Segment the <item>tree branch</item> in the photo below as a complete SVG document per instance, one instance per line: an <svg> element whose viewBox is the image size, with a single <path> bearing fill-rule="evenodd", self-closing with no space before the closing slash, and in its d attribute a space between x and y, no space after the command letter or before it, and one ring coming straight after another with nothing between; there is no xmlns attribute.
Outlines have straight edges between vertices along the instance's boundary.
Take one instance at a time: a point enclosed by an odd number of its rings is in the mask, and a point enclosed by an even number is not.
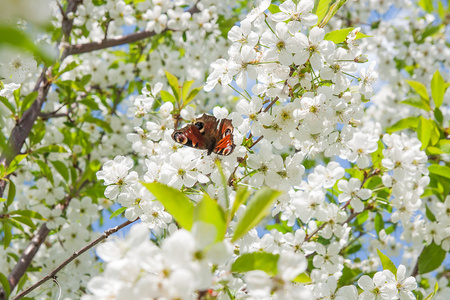
<svg viewBox="0 0 450 300"><path fill-rule="evenodd" d="M130 224L131 224L139 219L132 221L127 221L113 228L104 231L104 233L96 239L78 251L73 253L70 257L63 262L47 275L43 278L24 291L19 294L11 300L20 299L50 279L54 278L57 273L66 266L72 261L76 258L96 245L107 238L112 234L116 232ZM44 226L46 227L44 223Z"/></svg>
<svg viewBox="0 0 450 300"><path fill-rule="evenodd" d="M118 38L105 39L99 42L93 42L82 44L75 45L71 45L66 48L64 52L63 57L64 58L70 55L81 54L94 51L108 48L112 47L126 44L136 42L156 35L156 31L141 31L134 33ZM196 4L185 12L189 12L191 15L200 12ZM163 33L169 30L168 27L160 33ZM170 31L175 31L174 29Z"/></svg>

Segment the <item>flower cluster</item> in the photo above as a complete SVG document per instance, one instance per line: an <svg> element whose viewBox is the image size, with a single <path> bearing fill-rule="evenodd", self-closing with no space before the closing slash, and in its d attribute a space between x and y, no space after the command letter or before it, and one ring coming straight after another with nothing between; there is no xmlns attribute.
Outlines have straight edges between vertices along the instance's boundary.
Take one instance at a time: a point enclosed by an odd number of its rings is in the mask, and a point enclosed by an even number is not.
<svg viewBox="0 0 450 300"><path fill-rule="evenodd" d="M223 267L231 258L231 245L225 242L219 243L214 243L216 231L214 227L205 223L195 223L191 232L184 230L177 230L162 242L161 247L157 247L149 238L150 234L148 227L142 224L133 226L126 240L118 240L109 241L99 246L97 253L106 263L106 268L102 275L91 279L87 287L91 295L82 296L82 300L97 299L128 299L132 297L138 299L145 297L152 299L162 298L173 299L192 299L197 291L207 292L213 282L212 263L217 267Z"/></svg>

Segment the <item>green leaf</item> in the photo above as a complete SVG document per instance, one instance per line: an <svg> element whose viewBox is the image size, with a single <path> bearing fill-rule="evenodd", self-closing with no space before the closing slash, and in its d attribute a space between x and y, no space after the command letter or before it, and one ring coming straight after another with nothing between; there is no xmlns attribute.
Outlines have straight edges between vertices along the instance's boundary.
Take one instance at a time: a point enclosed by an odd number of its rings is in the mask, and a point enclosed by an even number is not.
<svg viewBox="0 0 450 300"><path fill-rule="evenodd" d="M31 106L36 99L38 95L38 93L39 92L35 91L29 94L23 99L21 107L21 111L24 112Z"/></svg>
<svg viewBox="0 0 450 300"><path fill-rule="evenodd" d="M293 282L300 283L309 283L311 282L311 278L305 273L302 273L297 276L297 277L293 279Z"/></svg>
<svg viewBox="0 0 450 300"><path fill-rule="evenodd" d="M444 19L445 15L445 9L442 3L442 1L438 1L438 13L440 18L443 19Z"/></svg>
<svg viewBox="0 0 450 300"><path fill-rule="evenodd" d="M161 97L164 102L167 102L176 103L176 100L174 96L168 92L166 91L161 90L160 93Z"/></svg>
<svg viewBox="0 0 450 300"><path fill-rule="evenodd" d="M57 73L55 77L56 78L57 78L61 75L65 73L70 71L79 66L79 63L75 62L77 61L73 61L68 64L67 64L65 68Z"/></svg>
<svg viewBox="0 0 450 300"><path fill-rule="evenodd" d="M354 223L356 224L354 225L360 226L366 221L368 220L369 214L368 210L366 210L364 211L357 216Z"/></svg>
<svg viewBox="0 0 450 300"><path fill-rule="evenodd" d="M175 219L184 229L190 230L193 224L194 205L189 198L179 191L173 188L163 184L156 182L152 183L148 183L140 182L163 204L165 208Z"/></svg>
<svg viewBox="0 0 450 300"><path fill-rule="evenodd" d="M390 270L395 276L396 277L397 272L397 268L396 267L390 259L390 258L377 249L378 254L380 258L382 264L383 270Z"/></svg>
<svg viewBox="0 0 450 300"><path fill-rule="evenodd" d="M437 108L438 108L442 105L443 101L444 94L446 89L445 82L438 69L434 74L432 79L431 82L431 92L434 103Z"/></svg>
<svg viewBox="0 0 450 300"><path fill-rule="evenodd" d="M400 103L405 104L407 104L414 107L425 110L426 111L431 111L431 107L429 106L429 102L422 98L423 97L414 96L416 97L412 97L400 102Z"/></svg>
<svg viewBox="0 0 450 300"><path fill-rule="evenodd" d="M48 145L50 146L45 146L40 148L33 151L33 154L44 154L53 152L58 153L67 153L67 151L63 146L57 145Z"/></svg>
<svg viewBox="0 0 450 300"><path fill-rule="evenodd" d="M233 218L238 209L239 209L240 205L246 202L251 193L251 192L246 186L242 186L242 185L237 188L235 199L233 203L232 208L229 214L229 220L230 222Z"/></svg>
<svg viewBox="0 0 450 300"><path fill-rule="evenodd" d="M354 28L352 27L348 28L346 28L332 31L327 33L324 38L324 40L332 41L332 42L336 44L341 43L345 41L348 35Z"/></svg>
<svg viewBox="0 0 450 300"><path fill-rule="evenodd" d="M203 198L197 205L194 210L194 214L193 216L194 222L200 221L214 225L216 229L216 237L215 242L222 241L225 235L227 226L225 220L225 214L221 206L214 200L209 197L206 193Z"/></svg>
<svg viewBox="0 0 450 300"><path fill-rule="evenodd" d="M15 156L13 160L11 162L6 171L6 173L5 175L11 174L12 173L21 167L20 162L28 155L26 154L21 154L16 156Z"/></svg>
<svg viewBox="0 0 450 300"><path fill-rule="evenodd" d="M111 214L110 219L111 219L117 216L122 214L127 208L128 207L122 207L118 209Z"/></svg>
<svg viewBox="0 0 450 300"><path fill-rule="evenodd" d="M429 245L425 247L419 257L418 264L419 274L425 274L432 271L436 269L441 265L444 260L446 256L446 251L444 250L433 242Z"/></svg>
<svg viewBox="0 0 450 300"><path fill-rule="evenodd" d="M47 66L51 64L54 59L49 51L47 51L34 42L34 38L28 35L25 31L17 29L7 25L0 25L0 30L1 34L0 39L0 48L7 46L13 47L21 51L27 50L33 53L34 55L39 57L44 60L44 61Z"/></svg>
<svg viewBox="0 0 450 300"><path fill-rule="evenodd" d="M430 141L431 136L432 126L430 122L430 120L426 119L422 116L420 116L420 121L417 130L418 139L422 142L421 150L426 149Z"/></svg>
<svg viewBox="0 0 450 300"><path fill-rule="evenodd" d="M8 219L7 221L7 219L3 221L3 237L4 249L8 248L10 244L12 239L12 235L11 226Z"/></svg>
<svg viewBox="0 0 450 300"><path fill-rule="evenodd" d="M8 200L5 198L1 198L0 196L0 202L4 202Z"/></svg>
<svg viewBox="0 0 450 300"><path fill-rule="evenodd" d="M411 80L406 80L407 83L417 92L421 97L429 102L429 97L426 88L424 84L420 82Z"/></svg>
<svg viewBox="0 0 450 300"><path fill-rule="evenodd" d="M16 187L13 181L9 180L9 184L8 195L7 200L6 207L8 207L13 203L15 195L16 195Z"/></svg>
<svg viewBox="0 0 450 300"><path fill-rule="evenodd" d="M417 117L407 117L409 118L405 118L399 121L390 127L386 129L387 134L388 133L392 133L400 130L407 129L411 129L416 130L419 124L419 118Z"/></svg>
<svg viewBox="0 0 450 300"><path fill-rule="evenodd" d="M27 217L18 216L16 217L12 217L12 219L16 220L16 221L24 224L28 226L32 229L36 229L36 225L33 223L31 219Z"/></svg>
<svg viewBox="0 0 450 300"><path fill-rule="evenodd" d="M375 229L378 236L379 236L379 232L383 229L384 229L384 221L380 213L376 213L374 222L375 226Z"/></svg>
<svg viewBox="0 0 450 300"><path fill-rule="evenodd" d="M357 32L355 39L356 40L364 38L373 37L372 35L368 35L363 33L359 31L360 32Z"/></svg>
<svg viewBox="0 0 450 300"><path fill-rule="evenodd" d="M67 167L63 162L59 161L51 161L51 162L54 167L63 178L66 182L69 182L69 171Z"/></svg>
<svg viewBox="0 0 450 300"><path fill-rule="evenodd" d="M53 173L52 172L49 166L44 161L40 160L36 160L36 162L39 166L44 176L54 185Z"/></svg>
<svg viewBox="0 0 450 300"><path fill-rule="evenodd" d="M194 80L189 80L191 81L186 81L183 83L182 90L182 98L183 100L186 99L187 96L191 87L194 82Z"/></svg>
<svg viewBox="0 0 450 300"><path fill-rule="evenodd" d="M330 7L324 18L322 20L317 26L323 28L331 19L336 13L339 9L341 7L348 1L346 0L339 0L330 6Z"/></svg>
<svg viewBox="0 0 450 300"><path fill-rule="evenodd" d="M315 7L315 12L313 9L313 13L315 13L318 17L318 22L316 25L320 23L323 19L327 13L330 6L331 0L319 0Z"/></svg>
<svg viewBox="0 0 450 300"><path fill-rule="evenodd" d="M439 142L440 136L440 132L438 126L435 121L434 121L430 119L430 120L427 121L429 122L431 126L430 139L430 145L434 146L435 145Z"/></svg>
<svg viewBox="0 0 450 300"><path fill-rule="evenodd" d="M269 210L272 205L274 200L282 193L268 188L262 188L250 199L245 212L243 216L239 220L236 227L233 237L231 241L233 242L237 240L243 236L251 229L257 225L261 220L269 214Z"/></svg>
<svg viewBox="0 0 450 300"><path fill-rule="evenodd" d="M20 215L25 217L32 218L42 220L47 220L44 218L38 213L34 211L26 210L15 210L17 211L12 211L8 213L13 216L16 215Z"/></svg>
<svg viewBox="0 0 450 300"><path fill-rule="evenodd" d="M202 87L198 87L193 89L192 89L189 94L187 98L184 101L184 105L186 105L195 98L195 97L202 89Z"/></svg>
<svg viewBox="0 0 450 300"><path fill-rule="evenodd" d="M172 90L176 100L179 101L181 100L180 89L182 88L177 78L178 77L176 77L167 71L165 71L166 76L169 84Z"/></svg>
<svg viewBox="0 0 450 300"><path fill-rule="evenodd" d="M0 282L2 286L5 293L5 298L8 299L11 291L10 290L10 285L8 280L6 276L2 273L0 273Z"/></svg>
<svg viewBox="0 0 450 300"><path fill-rule="evenodd" d="M437 292L439 288L438 283L436 282L434 287L434 291L423 300L430 300L434 297Z"/></svg>
<svg viewBox="0 0 450 300"><path fill-rule="evenodd" d="M428 205L424 205L426 206L426 214L427 218L432 222L435 222L436 220L436 219L434 215L429 208Z"/></svg>
<svg viewBox="0 0 450 300"><path fill-rule="evenodd" d="M428 0L419 0L418 2L419 6L421 6L425 11L429 13L433 12L433 6L432 1Z"/></svg>
<svg viewBox="0 0 450 300"><path fill-rule="evenodd" d="M437 122L441 125L443 124L443 115L440 109L436 107L434 110L434 116Z"/></svg>
<svg viewBox="0 0 450 300"><path fill-rule="evenodd" d="M16 113L16 109L15 109L14 105L11 104L6 97L0 96L0 102L2 103L14 114Z"/></svg>
<svg viewBox="0 0 450 300"><path fill-rule="evenodd" d="M442 139L438 142L438 147L445 153L450 154L450 140Z"/></svg>
<svg viewBox="0 0 450 300"><path fill-rule="evenodd" d="M442 165L433 164L429 166L428 169L431 174L433 174L450 179L450 167Z"/></svg>
<svg viewBox="0 0 450 300"><path fill-rule="evenodd" d="M243 273L254 270L261 270L267 273L268 275L273 276L277 274L278 270L277 265L279 258L279 254L275 254L263 252L254 252L252 253L246 253L237 258L235 262L231 265L231 272Z"/></svg>

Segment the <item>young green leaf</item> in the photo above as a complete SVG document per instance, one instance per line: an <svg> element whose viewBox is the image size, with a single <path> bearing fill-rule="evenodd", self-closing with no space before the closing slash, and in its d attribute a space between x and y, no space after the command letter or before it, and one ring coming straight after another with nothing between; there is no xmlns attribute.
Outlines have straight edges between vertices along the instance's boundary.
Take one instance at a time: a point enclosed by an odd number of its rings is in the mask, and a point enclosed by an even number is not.
<svg viewBox="0 0 450 300"><path fill-rule="evenodd" d="M36 226L29 217L15 216L17 217L13 217L10 219L16 220L16 221L26 225L30 227L32 230L36 229Z"/></svg>
<svg viewBox="0 0 450 300"><path fill-rule="evenodd" d="M444 260L447 252L433 242L431 244L425 247L419 257L418 264L419 274L425 274L432 271L436 269L441 265Z"/></svg>
<svg viewBox="0 0 450 300"><path fill-rule="evenodd" d="M257 225L261 220L269 214L269 210L272 205L274 200L282 193L265 187L261 189L250 199L245 212L243 216L239 219L232 239L232 243L243 236L251 229Z"/></svg>
<svg viewBox="0 0 450 300"><path fill-rule="evenodd" d="M430 141L431 135L432 126L430 122L430 120L426 119L422 116L420 116L420 121L417 130L418 139L422 142L421 150L426 149Z"/></svg>
<svg viewBox="0 0 450 300"><path fill-rule="evenodd" d="M3 237L4 249L8 248L11 242L12 238L12 231L11 226L9 222L9 219L5 219L4 221L3 219Z"/></svg>
<svg viewBox="0 0 450 300"><path fill-rule="evenodd" d="M190 199L178 190L163 184L157 182L149 183L141 182L164 206L165 208L175 219L184 229L190 230L193 224L194 206Z"/></svg>
<svg viewBox="0 0 450 300"><path fill-rule="evenodd" d="M279 257L279 254L275 254L263 252L254 252L252 253L246 253L237 258L235 262L231 265L231 272L235 272L242 273L254 270L261 270L272 276L276 275L278 271L277 266L278 261Z"/></svg>
<svg viewBox="0 0 450 300"><path fill-rule="evenodd" d="M6 97L0 96L0 102L6 106L14 115L16 112L15 106L10 103Z"/></svg>
<svg viewBox="0 0 450 300"><path fill-rule="evenodd" d="M33 151L33 154L44 154L52 152L59 153L67 153L67 151L63 146L57 145L48 145L50 146L45 146L41 148L37 149Z"/></svg>
<svg viewBox="0 0 450 300"><path fill-rule="evenodd" d="M391 133L405 129L411 129L416 130L419 124L420 119L417 117L410 117L402 119L390 127L386 129L387 134L388 133Z"/></svg>
<svg viewBox="0 0 450 300"><path fill-rule="evenodd" d="M209 197L206 193L203 198L197 205L194 210L193 218L195 222L200 221L214 225L217 231L215 242L222 241L225 235L226 231L225 214L221 206L214 200Z"/></svg>
<svg viewBox="0 0 450 300"><path fill-rule="evenodd" d="M450 179L450 167L449 167L442 165L433 164L429 166L428 169L430 173Z"/></svg>
<svg viewBox="0 0 450 300"><path fill-rule="evenodd" d="M194 83L194 80L189 80L191 81L186 81L183 83L182 90L182 99L185 100L193 83Z"/></svg>
<svg viewBox="0 0 450 300"><path fill-rule="evenodd" d="M201 91L203 87L198 87L193 89L192 89L187 97L187 98L184 99L184 105L186 105L195 98L196 95Z"/></svg>
<svg viewBox="0 0 450 300"><path fill-rule="evenodd" d="M376 213L374 222L375 224L375 229L378 236L379 236L379 232L383 229L384 229L384 221L380 213Z"/></svg>
<svg viewBox="0 0 450 300"><path fill-rule="evenodd" d="M377 249L377 252L380 258L382 264L383 270L390 270L396 277L397 272L397 268L396 267L390 259L390 258Z"/></svg>
<svg viewBox="0 0 450 300"><path fill-rule="evenodd" d="M421 97L429 102L429 97L426 88L424 84L418 81L408 80L405 81L417 92Z"/></svg>
<svg viewBox="0 0 450 300"><path fill-rule="evenodd" d="M21 167L20 162L28 155L26 154L20 154L16 156L15 156L13 160L11 162L6 171L6 173L5 175L11 174L12 173Z"/></svg>
<svg viewBox="0 0 450 300"><path fill-rule="evenodd" d="M69 180L69 171L67 167L63 162L59 161L51 161L51 162L54 167L63 178L67 183Z"/></svg>
<svg viewBox="0 0 450 300"><path fill-rule="evenodd" d="M25 97L22 102L21 109L22 112L25 112L32 104L36 99L38 95L38 92L36 91L34 92L32 92Z"/></svg>
<svg viewBox="0 0 450 300"><path fill-rule="evenodd" d="M53 186L54 184L53 174L50 168L44 161L40 160L36 160L36 162L39 166L43 175L50 181Z"/></svg>
<svg viewBox="0 0 450 300"><path fill-rule="evenodd" d="M169 92L165 91L161 90L163 91L160 91L160 93L161 97L164 102L170 102L175 104L176 102L176 101L175 97L171 94Z"/></svg>
<svg viewBox="0 0 450 300"><path fill-rule="evenodd" d="M323 19L327 13L330 6L331 0L319 0L318 4L316 6L314 11L313 9L313 13L315 13L318 17L318 22L316 25L320 23Z"/></svg>
<svg viewBox="0 0 450 300"><path fill-rule="evenodd" d="M179 101L181 100L181 95L180 91L182 87L181 87L177 77L176 77L167 71L165 71L166 76L169 84L172 90L176 100Z"/></svg>
<svg viewBox="0 0 450 300"><path fill-rule="evenodd" d="M250 195L251 193L246 186L239 186L237 189L235 199L232 206L231 210L229 213L228 221L231 221L241 204L245 203Z"/></svg>
<svg viewBox="0 0 450 300"><path fill-rule="evenodd" d="M293 282L300 283L310 283L312 281L310 277L305 273L302 273L297 276L297 277L293 279Z"/></svg>
<svg viewBox="0 0 450 300"><path fill-rule="evenodd" d="M443 100L444 94L446 89L445 82L438 69L434 74L432 79L431 82L431 92L434 103L437 108L441 106L443 102Z"/></svg>
<svg viewBox="0 0 450 300"><path fill-rule="evenodd" d="M8 299L9 299L10 291L10 285L8 280L6 276L2 273L0 273L0 282L2 286L5 293L5 298Z"/></svg>
<svg viewBox="0 0 450 300"><path fill-rule="evenodd" d="M111 219L122 214L127 208L128 207L122 207L116 210L111 214L110 219Z"/></svg>
<svg viewBox="0 0 450 300"><path fill-rule="evenodd" d="M438 283L436 282L434 287L434 291L423 300L430 300L434 297L437 292L439 288Z"/></svg>
<svg viewBox="0 0 450 300"><path fill-rule="evenodd" d="M327 33L324 38L324 40L326 40L334 42L336 44L341 43L345 41L348 35L354 28L352 27L348 28L346 28L332 31Z"/></svg>
<svg viewBox="0 0 450 300"><path fill-rule="evenodd" d="M25 217L32 218L42 220L47 220L44 218L38 213L34 211L26 210L15 210L17 211L12 211L8 213L13 216L14 215L20 215Z"/></svg>
<svg viewBox="0 0 450 300"><path fill-rule="evenodd" d="M16 195L16 187L13 181L10 180L9 183L8 195L7 200L6 207L8 207L13 203L15 195Z"/></svg>
<svg viewBox="0 0 450 300"><path fill-rule="evenodd" d="M431 106L430 108L429 102L422 98L422 97L415 96L400 102L403 104L407 104L414 107L425 110L426 111L431 111Z"/></svg>

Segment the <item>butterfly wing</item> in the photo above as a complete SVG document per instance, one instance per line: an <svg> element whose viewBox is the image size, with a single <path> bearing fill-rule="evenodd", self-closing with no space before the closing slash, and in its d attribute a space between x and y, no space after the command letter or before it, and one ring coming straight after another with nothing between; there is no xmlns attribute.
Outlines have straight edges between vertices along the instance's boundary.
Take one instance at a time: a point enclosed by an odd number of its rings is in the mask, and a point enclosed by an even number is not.
<svg viewBox="0 0 450 300"><path fill-rule="evenodd" d="M233 151L235 147L234 143L233 142L233 128L231 120L227 119L223 119L220 124L217 138L217 142L213 151L215 153L221 155L230 155Z"/></svg>
<svg viewBox="0 0 450 300"><path fill-rule="evenodd" d="M202 149L206 149L206 145L204 136L202 134L196 126L192 124L190 124L180 129L173 132L172 137L175 141L183 145L195 148Z"/></svg>

